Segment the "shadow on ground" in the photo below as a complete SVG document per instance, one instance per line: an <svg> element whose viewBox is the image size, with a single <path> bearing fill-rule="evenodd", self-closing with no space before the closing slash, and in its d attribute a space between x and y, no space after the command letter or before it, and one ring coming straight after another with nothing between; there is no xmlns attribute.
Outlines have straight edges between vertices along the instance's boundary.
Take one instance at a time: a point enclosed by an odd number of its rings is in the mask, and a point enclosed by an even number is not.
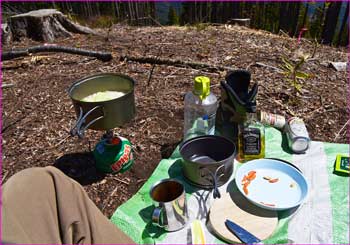
<svg viewBox="0 0 350 245"><path fill-rule="evenodd" d="M105 174L101 173L96 169L95 165L95 161L92 152L84 152L82 153L70 153L65 155L61 157L56 160L53 166L59 169L67 175L78 182L82 185L88 185L101 180L105 177Z"/></svg>

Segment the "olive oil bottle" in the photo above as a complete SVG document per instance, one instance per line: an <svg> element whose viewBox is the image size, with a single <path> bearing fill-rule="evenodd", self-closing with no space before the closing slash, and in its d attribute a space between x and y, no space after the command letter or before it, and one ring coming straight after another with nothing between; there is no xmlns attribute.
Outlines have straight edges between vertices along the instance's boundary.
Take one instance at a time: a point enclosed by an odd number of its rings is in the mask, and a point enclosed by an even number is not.
<svg viewBox="0 0 350 245"><path fill-rule="evenodd" d="M252 103L246 106L246 118L244 122L238 126L238 148L237 161L244 162L255 159L264 158L265 156L265 130L264 125L257 120L256 107L256 103Z"/></svg>

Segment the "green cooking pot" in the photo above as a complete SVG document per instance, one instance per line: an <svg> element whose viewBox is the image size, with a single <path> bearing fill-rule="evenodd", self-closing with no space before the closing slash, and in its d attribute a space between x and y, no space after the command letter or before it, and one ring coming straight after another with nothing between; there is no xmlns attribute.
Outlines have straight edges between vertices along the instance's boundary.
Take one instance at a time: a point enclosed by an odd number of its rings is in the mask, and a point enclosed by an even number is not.
<svg viewBox="0 0 350 245"><path fill-rule="evenodd" d="M78 137L82 138L86 129L88 128L96 130L109 130L121 126L134 118L135 112L135 108L134 89L135 81L131 78L125 75L113 73L102 73L83 78L73 83L68 91L69 95L72 100L78 118L75 126L70 130L73 136L78 135ZM124 96L109 100L94 102L81 101L88 96L99 92L103 92L105 91L114 91L123 92Z"/></svg>

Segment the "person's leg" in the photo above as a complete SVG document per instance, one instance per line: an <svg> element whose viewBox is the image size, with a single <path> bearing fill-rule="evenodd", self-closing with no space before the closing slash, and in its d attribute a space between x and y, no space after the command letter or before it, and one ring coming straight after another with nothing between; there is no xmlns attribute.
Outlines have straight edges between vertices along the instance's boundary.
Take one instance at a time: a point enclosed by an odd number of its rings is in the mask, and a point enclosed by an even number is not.
<svg viewBox="0 0 350 245"><path fill-rule="evenodd" d="M135 243L106 218L88 197L86 193L80 184L66 176L59 170L53 167L46 167L44 168L32 168L21 171L10 178L3 187L2 198L2 242L15 243L20 243L73 244L81 243L88 244L108 244Z"/></svg>

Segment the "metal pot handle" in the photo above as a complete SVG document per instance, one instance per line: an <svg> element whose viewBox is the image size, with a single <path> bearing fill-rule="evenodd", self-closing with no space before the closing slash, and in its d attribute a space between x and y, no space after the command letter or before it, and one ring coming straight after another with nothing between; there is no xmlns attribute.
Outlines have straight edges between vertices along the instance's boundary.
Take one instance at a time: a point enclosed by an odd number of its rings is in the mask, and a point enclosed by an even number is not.
<svg viewBox="0 0 350 245"><path fill-rule="evenodd" d="M226 165L222 164L215 170L215 173L213 173L208 169L204 167L200 167L205 170L209 173L212 178L213 184L213 197L214 199L219 198L221 198L221 196L220 192L218 188L218 183L220 179L220 178L224 176L224 174L221 174L219 177L218 174L219 170Z"/></svg>
<svg viewBox="0 0 350 245"><path fill-rule="evenodd" d="M102 106L95 106L95 107L91 109L90 109L84 116L82 107L80 107L78 108L80 109L79 116L76 123L72 129L71 128L70 134L73 136L78 135L79 138L83 138L84 136L85 130L91 125L97 121L103 118L105 116L101 116L96 118L92 120L86 125L84 125L86 117L89 115L95 110L99 108L102 108Z"/></svg>

